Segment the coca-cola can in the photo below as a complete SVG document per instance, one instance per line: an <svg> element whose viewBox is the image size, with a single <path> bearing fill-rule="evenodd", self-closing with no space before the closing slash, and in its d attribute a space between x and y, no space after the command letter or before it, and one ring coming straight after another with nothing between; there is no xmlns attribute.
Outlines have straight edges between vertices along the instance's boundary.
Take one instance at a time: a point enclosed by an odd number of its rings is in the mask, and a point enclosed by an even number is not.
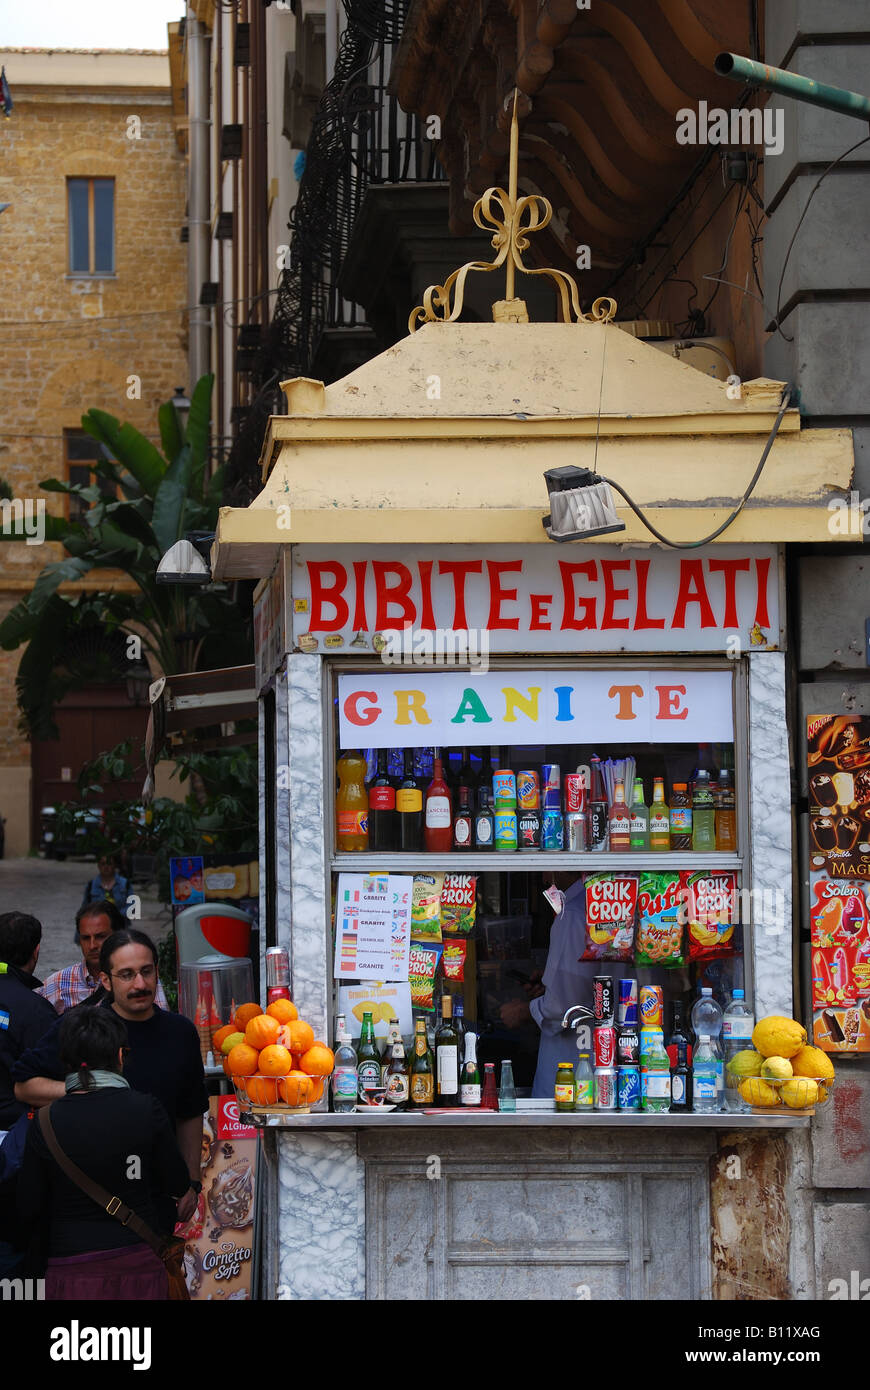
<svg viewBox="0 0 870 1390"><path fill-rule="evenodd" d="M638 983L636 979L623 978L618 981L618 1010L617 1021L619 1025L637 1024L638 1018Z"/></svg>
<svg viewBox="0 0 870 1390"><path fill-rule="evenodd" d="M600 1025L593 1028L593 1045L595 1066L608 1068L614 1065L616 1058L616 1029L611 1025Z"/></svg>
<svg viewBox="0 0 870 1390"><path fill-rule="evenodd" d="M639 1044L640 1040L636 1023L619 1028L617 1040L617 1061L619 1065L638 1065L640 1061Z"/></svg>
<svg viewBox="0 0 870 1390"><path fill-rule="evenodd" d="M597 1023L613 1024L614 1016L614 998L613 977L608 975L600 975L593 978L593 1015Z"/></svg>
<svg viewBox="0 0 870 1390"><path fill-rule="evenodd" d="M569 812L565 814L564 827L564 841L566 850L584 853L587 848L587 829L585 812Z"/></svg>
<svg viewBox="0 0 870 1390"><path fill-rule="evenodd" d="M576 773L569 773L564 776L565 790L565 812L580 812L585 810L586 799L585 794L585 785L583 775Z"/></svg>
<svg viewBox="0 0 870 1390"><path fill-rule="evenodd" d="M617 1079L618 1075L616 1067L610 1066L596 1066L593 1074L594 1108L599 1111L616 1111L618 1106Z"/></svg>

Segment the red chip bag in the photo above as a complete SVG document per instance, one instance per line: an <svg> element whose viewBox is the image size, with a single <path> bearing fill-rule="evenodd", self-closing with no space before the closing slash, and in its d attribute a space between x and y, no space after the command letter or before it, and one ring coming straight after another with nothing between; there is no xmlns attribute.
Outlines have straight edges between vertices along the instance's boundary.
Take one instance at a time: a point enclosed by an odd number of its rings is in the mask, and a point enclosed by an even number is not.
<svg viewBox="0 0 870 1390"><path fill-rule="evenodd" d="M444 943L444 952L442 966L444 978L460 982L464 982L464 972L467 949L467 942L463 939L458 940L451 940Z"/></svg>
<svg viewBox="0 0 870 1390"><path fill-rule="evenodd" d="M636 875L599 873L587 875L584 882L586 917L586 945L581 959L586 960L631 961L633 957L635 920L638 894L638 883Z"/></svg>
<svg viewBox="0 0 870 1390"><path fill-rule="evenodd" d="M688 896L688 927L689 955L691 960L706 960L732 954L736 951L733 939L737 915L736 873L700 871L686 875L686 885Z"/></svg>

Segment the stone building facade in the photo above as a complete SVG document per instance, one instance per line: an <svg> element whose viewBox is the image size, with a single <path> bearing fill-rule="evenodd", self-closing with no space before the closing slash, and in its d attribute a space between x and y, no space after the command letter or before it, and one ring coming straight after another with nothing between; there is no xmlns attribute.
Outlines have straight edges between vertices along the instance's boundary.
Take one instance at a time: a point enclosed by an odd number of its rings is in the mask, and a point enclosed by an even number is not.
<svg viewBox="0 0 870 1390"><path fill-rule="evenodd" d="M68 502L62 494L40 492L40 480L64 476L70 452L69 432L80 430L82 412L97 406L155 437L157 408L179 386L187 388L186 323L186 249L180 238L185 215L184 163L175 138L166 52L14 50L0 52L15 103L10 119L3 122L0 201L10 204L0 218L0 274L5 347L0 362L0 473L17 499L43 499L48 513L58 513ZM0 652L0 815L6 816L6 853L26 853L31 839L31 748L18 729L15 676L21 652ZM6 543L0 553L0 618L26 595L46 561L62 557L58 546ZM88 243L72 262L69 231L70 180L76 180L88 207ZM125 581L104 571L83 583L95 588ZM107 222L105 182L112 181L112 214Z"/></svg>

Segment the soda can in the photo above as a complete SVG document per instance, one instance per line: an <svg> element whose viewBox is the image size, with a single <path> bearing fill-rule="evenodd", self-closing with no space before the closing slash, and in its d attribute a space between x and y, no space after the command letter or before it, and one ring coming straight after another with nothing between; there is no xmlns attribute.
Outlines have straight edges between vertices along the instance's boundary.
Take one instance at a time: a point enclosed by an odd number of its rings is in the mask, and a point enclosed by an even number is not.
<svg viewBox="0 0 870 1390"><path fill-rule="evenodd" d="M606 852L608 848L609 824L609 812L607 802L591 802L587 809L587 848L593 852Z"/></svg>
<svg viewBox="0 0 870 1390"><path fill-rule="evenodd" d="M638 1065L620 1065L617 1074L617 1086L618 1106L619 1110L639 1111L641 1107L640 1071Z"/></svg>
<svg viewBox="0 0 870 1390"><path fill-rule="evenodd" d="M617 1022L621 1025L632 1024L636 1025L638 1021L638 990L637 979L620 979L618 983L618 1011Z"/></svg>
<svg viewBox="0 0 870 1390"><path fill-rule="evenodd" d="M618 1107L617 1084L618 1073L616 1068L611 1066L596 1066L593 1077L594 1097L594 1108L599 1111L616 1111Z"/></svg>
<svg viewBox="0 0 870 1390"><path fill-rule="evenodd" d="M640 1021L644 1027L661 1027L663 1023L663 990L661 986L645 986L640 988L639 1009Z"/></svg>
<svg viewBox="0 0 870 1390"><path fill-rule="evenodd" d="M642 1066L656 1044L663 1043L663 1029L655 1027L644 1027L639 1030L639 1055Z"/></svg>
<svg viewBox="0 0 870 1390"><path fill-rule="evenodd" d="M567 812L565 816L564 829L564 836L565 848L570 851L585 851L587 847L586 818L584 812Z"/></svg>
<svg viewBox="0 0 870 1390"><path fill-rule="evenodd" d="M582 774L565 774L565 812L581 812L585 810L585 782Z"/></svg>
<svg viewBox="0 0 870 1390"><path fill-rule="evenodd" d="M600 975L593 978L593 1015L597 1023L613 1024L614 1015L614 1000L613 977L608 975Z"/></svg>
<svg viewBox="0 0 870 1390"><path fill-rule="evenodd" d="M616 1029L611 1025L601 1025L593 1027L593 1043L595 1067L612 1067L616 1058Z"/></svg>
<svg viewBox="0 0 870 1390"><path fill-rule="evenodd" d="M537 851L541 849L541 833L542 827L540 810L536 809L520 809L517 818L517 835L518 849L522 852Z"/></svg>
<svg viewBox="0 0 870 1390"><path fill-rule="evenodd" d="M267 987L278 987L289 986L290 981L289 964L289 954L287 948L278 946L267 948L265 953L266 979Z"/></svg>
<svg viewBox="0 0 870 1390"><path fill-rule="evenodd" d="M638 1065L640 1061L640 1046L639 1035L636 1025L625 1025L618 1029L617 1044L617 1064L622 1065Z"/></svg>
<svg viewBox="0 0 870 1390"><path fill-rule="evenodd" d="M526 770L516 773L516 790L518 807L522 809L540 809L540 792L538 774L535 770Z"/></svg>
<svg viewBox="0 0 870 1390"><path fill-rule="evenodd" d="M546 850L563 850L565 842L564 837L564 824L561 809L546 808L543 813L541 838L542 848Z"/></svg>
<svg viewBox="0 0 870 1390"><path fill-rule="evenodd" d="M495 772L493 776L493 792L495 806L515 807L517 802L516 778L513 771L501 769Z"/></svg>
<svg viewBox="0 0 870 1390"><path fill-rule="evenodd" d="M542 802L544 809L561 809L561 774L559 765L543 763L541 770L541 780Z"/></svg>
<svg viewBox="0 0 870 1390"><path fill-rule="evenodd" d="M516 812L511 809L497 809L494 814L494 828L495 850L501 852L512 852L517 850L517 821Z"/></svg>

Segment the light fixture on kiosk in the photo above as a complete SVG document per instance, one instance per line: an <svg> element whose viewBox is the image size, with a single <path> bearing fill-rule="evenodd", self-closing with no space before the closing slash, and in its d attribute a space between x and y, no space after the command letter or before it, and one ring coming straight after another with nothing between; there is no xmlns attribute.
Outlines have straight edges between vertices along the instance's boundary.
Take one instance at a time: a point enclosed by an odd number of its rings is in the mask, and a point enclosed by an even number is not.
<svg viewBox="0 0 870 1390"><path fill-rule="evenodd" d="M550 500L551 513L541 519L548 538L556 542L567 542L625 530L625 523L618 519L610 486L600 475L588 469L568 465L545 471L544 476Z"/></svg>

